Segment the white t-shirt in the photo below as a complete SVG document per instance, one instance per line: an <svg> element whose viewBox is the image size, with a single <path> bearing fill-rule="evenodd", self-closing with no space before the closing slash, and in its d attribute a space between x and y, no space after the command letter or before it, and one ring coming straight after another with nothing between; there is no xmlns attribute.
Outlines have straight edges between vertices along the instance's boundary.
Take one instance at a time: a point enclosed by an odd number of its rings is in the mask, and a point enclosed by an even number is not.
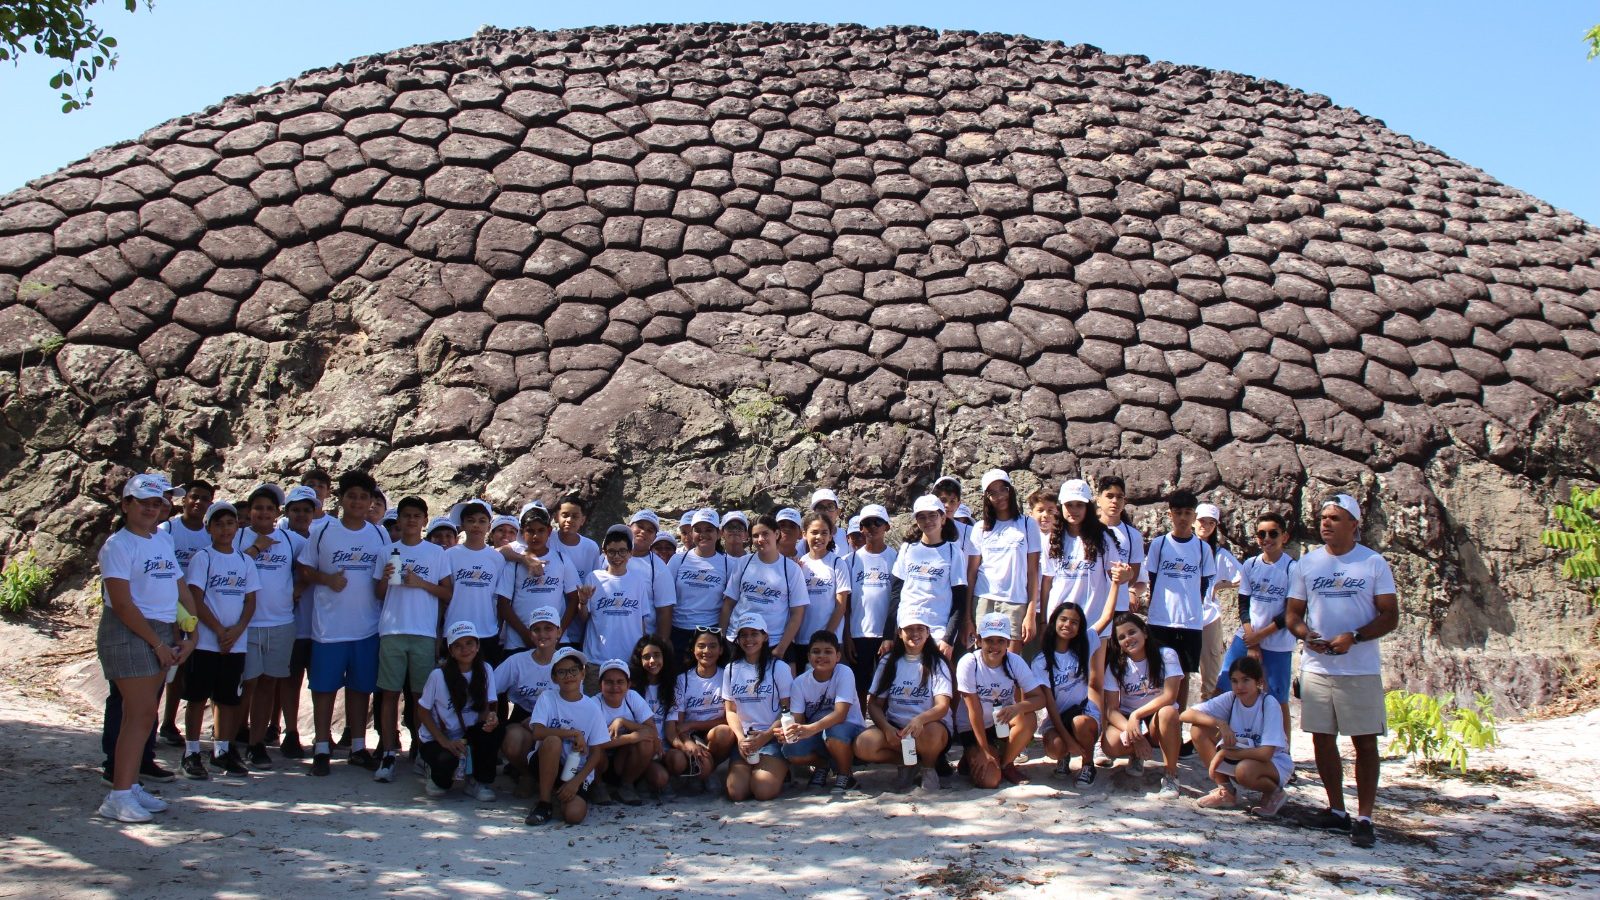
<svg viewBox="0 0 1600 900"><path fill-rule="evenodd" d="M1224 547L1219 547L1215 550L1214 559L1217 574L1208 587L1203 607L1203 626L1209 626L1221 617L1220 605L1215 596L1217 585L1223 582L1239 585L1241 575L1241 565L1235 556Z"/></svg>
<svg viewBox="0 0 1600 900"><path fill-rule="evenodd" d="M608 733L611 724L618 719L624 719L641 724L654 724L654 712L646 700L635 691L630 689L624 696L622 706L611 707L602 694L594 698L600 707Z"/></svg>
<svg viewBox="0 0 1600 900"><path fill-rule="evenodd" d="M770 660L763 675L758 679L757 666L743 659L737 659L723 670L722 694L725 699L734 703L744 730L766 730L778 719L782 702L790 699L793 678L787 664L777 659Z"/></svg>
<svg viewBox="0 0 1600 900"><path fill-rule="evenodd" d="M1286 554L1281 554L1275 564L1269 564L1260 556L1250 558L1242 564L1240 596L1249 598L1251 627L1258 631L1267 627L1285 608L1290 585L1297 563ZM1293 652L1298 640L1285 628L1281 628L1260 642L1261 650L1275 652Z"/></svg>
<svg viewBox="0 0 1600 900"><path fill-rule="evenodd" d="M903 582L896 622L909 621L912 614L919 611L927 614L935 624L931 629L936 640L944 640L947 635L953 638L959 623L953 622L952 587L966 585L965 571L966 559L955 542L948 542L930 546L919 541L902 546L896 559L893 574Z"/></svg>
<svg viewBox="0 0 1600 900"><path fill-rule="evenodd" d="M605 718L597 698L585 696L576 701L568 701L561 697L559 690L548 690L540 695L528 722L553 729L568 729L581 731L590 753L610 742L610 737ZM572 741L563 739L563 756L573 749ZM593 777L592 771L584 784L592 783Z"/></svg>
<svg viewBox="0 0 1600 900"><path fill-rule="evenodd" d="M1228 723L1236 738L1236 746L1241 749L1251 749L1264 746L1276 748L1271 761L1278 774L1280 786L1286 784L1293 770L1293 763L1289 753L1287 737L1284 731L1281 709L1276 699L1263 690L1254 706L1245 706L1231 691L1222 693L1194 707L1196 711Z"/></svg>
<svg viewBox="0 0 1600 900"><path fill-rule="evenodd" d="M471 709L460 710L451 702L443 668L435 668L429 675L419 699L421 706L429 710L435 721L446 733L445 738L461 739L467 729L478 723L479 713ZM436 741L440 738L434 735L419 721L418 734L420 741ZM474 670L462 673L469 687L474 679ZM455 666L455 661L451 660L446 663Z"/></svg>
<svg viewBox="0 0 1600 900"><path fill-rule="evenodd" d="M132 601L145 618L159 622L171 623L176 621L179 598L178 587L183 573L174 552L171 536L159 530L150 538L141 537L124 528L109 537L97 555L102 579L119 579L128 582ZM112 615L109 593L102 587L104 606L101 615Z"/></svg>
<svg viewBox="0 0 1600 900"><path fill-rule="evenodd" d="M1120 522L1108 530L1107 548L1108 552L1107 566L1119 562L1131 565L1142 565L1145 560L1145 542L1142 533L1125 522ZM1129 584L1118 585L1116 612L1124 612L1130 609Z"/></svg>
<svg viewBox="0 0 1600 900"><path fill-rule="evenodd" d="M361 640L378 633L380 605L375 590L375 583L387 561L390 550L387 534L375 524L363 523L354 531L330 517L326 525L313 529L311 539L306 542L297 561L301 564L324 573L342 572L348 581L343 591L334 591L331 587L319 585L314 588L313 603L312 638L320 644Z"/></svg>
<svg viewBox="0 0 1600 900"><path fill-rule="evenodd" d="M930 709L938 695L953 699L954 693L950 670L941 655L934 671L930 672L924 685L921 657L906 656L897 661L885 700L885 713L892 726L902 727L913 718ZM871 690L876 694L890 657L885 656L878 664L871 682ZM948 712L942 721L948 729L953 729L953 717Z"/></svg>
<svg viewBox="0 0 1600 900"><path fill-rule="evenodd" d="M187 571L189 562L197 551L210 547L212 541L206 528L191 529L183 523L181 517L174 517L157 525L157 530L166 534L171 538L175 556L182 570Z"/></svg>
<svg viewBox="0 0 1600 900"><path fill-rule="evenodd" d="M1163 684L1151 683L1149 671L1149 659L1139 660L1128 659L1126 678L1119 679L1111 666L1107 666L1104 682L1104 691L1109 692L1119 692L1119 709L1125 716L1161 694L1164 688L1164 682L1181 678L1183 674L1178 654L1173 648L1164 647L1160 650L1163 666Z"/></svg>
<svg viewBox="0 0 1600 900"><path fill-rule="evenodd" d="M963 557L979 556L980 552L973 539L974 525L970 525L963 522L951 520L956 528L958 535L954 543Z"/></svg>
<svg viewBox="0 0 1600 900"><path fill-rule="evenodd" d="M724 714L725 708L722 690L724 674L720 668L710 677L701 677L695 668L679 674L675 687L674 705L669 714L676 721L695 722L716 719Z"/></svg>
<svg viewBox="0 0 1600 900"><path fill-rule="evenodd" d="M1023 516L1012 520L997 521L993 529L987 529L981 520L971 530L970 539L979 552L980 560L973 592L976 597L987 598L1014 605L1025 604L1028 600L1028 556L1042 551L1041 535L1036 520Z"/></svg>
<svg viewBox="0 0 1600 900"><path fill-rule="evenodd" d="M556 688L551 673L553 662L541 663L534 658L534 651L509 655L494 671L494 690L496 696L504 698L518 707L531 712L541 694Z"/></svg>
<svg viewBox="0 0 1600 900"><path fill-rule="evenodd" d="M804 571L808 595L808 603L796 639L797 643L806 644L815 632L826 628L837 607L837 594L851 592L849 572L841 559L831 551L819 560L808 555L800 557L799 564ZM833 632L837 638L841 629L835 628Z"/></svg>
<svg viewBox="0 0 1600 900"><path fill-rule="evenodd" d="M843 526L836 526L834 535L832 552L839 555L844 555L849 549L846 531ZM808 554L809 545L806 539L803 537L798 540L796 547L797 556L804 557Z"/></svg>
<svg viewBox="0 0 1600 900"><path fill-rule="evenodd" d="M409 635L434 638L439 637L441 600L421 588L402 585L391 585L386 588L380 620L379 635ZM402 569L407 569L425 581L437 585L448 575L446 549L422 539L417 545L406 545L403 541L391 544L391 549L400 551ZM382 565L387 566L387 557Z"/></svg>
<svg viewBox="0 0 1600 900"><path fill-rule="evenodd" d="M310 585L304 585L294 607L294 619L296 627L296 639L312 640L313 634L314 604L315 591ZM278 526L296 538L294 561L298 565L301 553L309 540L310 528L306 537L289 529L285 523Z"/></svg>
<svg viewBox="0 0 1600 900"><path fill-rule="evenodd" d="M517 619L526 625L535 609L550 607L560 616L566 616L569 594L576 592L579 586L579 576L566 559L556 554L547 552L541 559L545 563L542 575L535 576L525 563L508 561L500 569L494 590L496 597L510 600ZM520 649L527 646L517 630L506 624L501 631L502 647L507 650Z"/></svg>
<svg viewBox="0 0 1600 900"><path fill-rule="evenodd" d="M814 669L809 669L793 680L790 709L797 714L803 714L807 723L813 723L831 714L838 702L850 704L845 719L846 724L864 727L865 722L855 684L854 672L842 662L836 665L831 679L827 682L818 682Z"/></svg>
<svg viewBox="0 0 1600 900"><path fill-rule="evenodd" d="M1000 667L990 667L983 661L981 652L975 652L965 654L958 662L956 672L956 686L962 695L977 695L983 710L983 728L993 725L993 708L1018 703L1029 692L1040 686L1040 682L1024 659L1015 653L1007 652ZM956 703L956 727L959 732L973 731L963 698Z"/></svg>
<svg viewBox="0 0 1600 900"><path fill-rule="evenodd" d="M296 619L294 592L295 582L294 561L304 540L283 528L275 528L270 535L275 542L254 558L259 586L257 593L255 610L249 625L250 629L275 627L294 623ZM237 530L234 549L240 552L255 543L259 534L247 526Z"/></svg>
<svg viewBox="0 0 1600 900"><path fill-rule="evenodd" d="M846 619L849 637L882 638L890 609L893 572L898 553L892 547L886 547L881 554L872 554L864 548L855 552L849 560L853 585Z"/></svg>
<svg viewBox="0 0 1600 900"><path fill-rule="evenodd" d="M591 574L596 588L589 601L589 614L585 630L584 647L586 656L593 660L628 659L636 643L646 632L644 613L651 605L651 586L646 572L630 565L622 576L611 575L606 569Z"/></svg>
<svg viewBox="0 0 1600 900"><path fill-rule="evenodd" d="M1076 656L1069 651L1055 653L1054 666L1049 668L1049 661L1042 651L1035 657L1030 667L1037 680L1050 686L1058 713L1088 701L1089 672L1081 671ZM1094 656L1102 642L1096 633L1090 630L1087 634L1089 665L1094 666Z"/></svg>
<svg viewBox="0 0 1600 900"><path fill-rule="evenodd" d="M1061 538L1065 560L1052 552L1047 552L1041 566L1041 574L1052 579L1045 606L1047 623L1059 606L1066 602L1073 602L1084 610L1087 622L1091 625L1103 614L1110 592L1110 563L1114 561L1109 550L1112 543L1109 538L1103 541L1100 556L1092 562L1085 559L1085 541L1063 531ZM1107 624L1106 635L1111 626Z"/></svg>
<svg viewBox="0 0 1600 900"><path fill-rule="evenodd" d="M566 560L577 574L581 586L591 573L604 567L599 545L590 538L580 535L576 545L569 546L561 542L560 536L557 532L550 537L548 545L550 551ZM584 631L584 624L576 615L563 636L564 641L574 644L581 643Z"/></svg>
<svg viewBox="0 0 1600 900"><path fill-rule="evenodd" d="M1145 569L1141 570L1140 579L1152 583L1148 620L1149 625L1196 630L1202 629L1205 623L1202 581L1216 578L1216 564L1210 546L1193 534L1187 541L1180 541L1165 533L1154 540L1150 546Z"/></svg>
<svg viewBox="0 0 1600 900"><path fill-rule="evenodd" d="M487 545L477 550L470 549L462 543L445 550L445 567L452 580L452 596L447 608L445 619L446 626L457 621L471 621L479 635L497 635L500 627L495 586L501 570L509 564L497 550Z"/></svg>
<svg viewBox="0 0 1600 900"><path fill-rule="evenodd" d="M652 551L641 557L630 557L628 563L629 569L638 571L644 576L650 587L650 601L645 607L644 626L647 633L654 633L656 629L656 609L676 605L676 589L669 564L663 561Z"/></svg>
<svg viewBox="0 0 1600 900"><path fill-rule="evenodd" d="M1377 617L1376 596L1397 593L1390 565L1382 556L1364 545L1357 544L1346 555L1335 557L1321 546L1305 554L1295 568L1288 597L1306 600L1306 621L1309 628L1326 639L1359 629ZM1343 655L1329 655L1307 650L1302 657L1302 671L1330 675L1381 675L1381 660L1378 640L1370 640L1355 644Z"/></svg>
<svg viewBox="0 0 1600 900"><path fill-rule="evenodd" d="M219 552L211 547L194 552L185 575L185 582L202 590L205 603L222 626L230 627L240 619L247 596L259 591L259 582L254 562L237 551ZM196 649L220 652L219 637L202 620L197 630ZM244 654L248 648L248 640L242 635L233 645L229 653Z"/></svg>
<svg viewBox="0 0 1600 900"><path fill-rule="evenodd" d="M781 556L773 563L762 562L756 554L748 554L739 560L730 579L735 601L734 616L747 611L761 615L765 622L770 646L775 646L780 642L787 623L790 609L805 606L810 602L803 569L794 561Z"/></svg>
<svg viewBox="0 0 1600 900"><path fill-rule="evenodd" d="M665 740L665 720L667 711L660 699L660 684L647 684L643 697L651 712L653 720L658 736Z"/></svg>
<svg viewBox="0 0 1600 900"><path fill-rule="evenodd" d="M734 567L732 561L722 553L714 553L709 557L703 557L694 551L676 555L667 568L675 588L676 604L673 614L673 626L685 630L716 626L719 622L728 575Z"/></svg>

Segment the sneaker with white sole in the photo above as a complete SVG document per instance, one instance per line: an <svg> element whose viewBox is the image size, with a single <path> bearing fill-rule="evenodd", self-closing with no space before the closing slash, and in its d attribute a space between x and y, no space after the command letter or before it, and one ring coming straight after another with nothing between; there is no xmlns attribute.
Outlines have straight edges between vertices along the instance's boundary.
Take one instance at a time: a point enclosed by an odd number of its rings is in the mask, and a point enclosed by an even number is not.
<svg viewBox="0 0 1600 900"><path fill-rule="evenodd" d="M1075 780L1077 785L1081 787L1088 787L1093 785L1096 780L1096 768L1092 765L1085 765L1080 770Z"/></svg>
<svg viewBox="0 0 1600 900"><path fill-rule="evenodd" d="M1127 765L1127 773L1134 776L1143 776L1146 765L1145 760L1137 756L1129 757Z"/></svg>
<svg viewBox="0 0 1600 900"><path fill-rule="evenodd" d="M98 810L98 815L125 823L141 823L151 821L153 817L151 812L140 805L131 792L120 795L115 792L108 794Z"/></svg>
<svg viewBox="0 0 1600 900"><path fill-rule="evenodd" d="M935 769L930 767L922 769L921 776L920 787L923 793L937 793L941 788L941 784L938 773Z"/></svg>
<svg viewBox="0 0 1600 900"><path fill-rule="evenodd" d="M430 772L429 767L425 759L419 754L413 758L413 768L414 774L424 777L429 776Z"/></svg>
<svg viewBox="0 0 1600 900"><path fill-rule="evenodd" d="M167 802L147 792L139 783L135 782L131 789L131 793L138 804L146 810L152 813L166 812L170 806Z"/></svg>
<svg viewBox="0 0 1600 900"><path fill-rule="evenodd" d="M1161 799L1179 799L1181 796L1181 790L1178 781L1174 778L1170 776L1163 776L1158 794Z"/></svg>
<svg viewBox="0 0 1600 900"><path fill-rule="evenodd" d="M1265 796L1260 804L1253 810L1257 816L1270 817L1277 815L1287 801L1287 793L1281 788L1275 788L1272 792Z"/></svg>
<svg viewBox="0 0 1600 900"><path fill-rule="evenodd" d="M467 793L479 802L493 802L496 798L496 792L487 784L480 782L473 781L467 790Z"/></svg>
<svg viewBox="0 0 1600 900"><path fill-rule="evenodd" d="M1053 776L1057 778L1067 778L1070 774L1070 766L1071 764L1069 759L1061 759L1056 764L1053 771Z"/></svg>
<svg viewBox="0 0 1600 900"><path fill-rule="evenodd" d="M373 781L383 783L391 783L394 779L394 771L396 764L396 756L391 753L383 756L379 766L374 773Z"/></svg>
<svg viewBox="0 0 1600 900"><path fill-rule="evenodd" d="M441 787L436 784L430 776L424 781L426 794L429 798L436 798L441 797L448 793L448 788Z"/></svg>

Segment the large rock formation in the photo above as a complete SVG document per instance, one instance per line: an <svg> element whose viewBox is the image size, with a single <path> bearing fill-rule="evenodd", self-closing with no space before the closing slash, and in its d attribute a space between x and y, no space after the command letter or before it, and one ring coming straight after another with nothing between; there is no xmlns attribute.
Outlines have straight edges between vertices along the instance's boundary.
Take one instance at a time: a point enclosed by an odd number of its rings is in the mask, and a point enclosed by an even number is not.
<svg viewBox="0 0 1600 900"><path fill-rule="evenodd" d="M763 507L823 484L902 508L940 472L1005 467L1034 482L1118 471L1141 503L1181 485L1220 502L1236 535L1266 506L1310 520L1319 495L1348 489L1370 506L1365 538L1396 562L1407 616L1389 661L1409 683L1435 688L1489 686L1515 704L1541 700L1591 645L1594 616L1584 595L1563 585L1536 537L1554 488L1600 470L1600 417L1591 392L1600 373L1600 231L1329 99L1246 77L1011 36L808 25L699 25L481 34L317 70L160 126L0 198L0 541L31 544L55 567L79 572L112 522L111 491L131 467L217 473L230 489L320 466L369 466L389 488L449 499L482 489L499 502L575 488L599 499L601 523L627 505Z"/></svg>

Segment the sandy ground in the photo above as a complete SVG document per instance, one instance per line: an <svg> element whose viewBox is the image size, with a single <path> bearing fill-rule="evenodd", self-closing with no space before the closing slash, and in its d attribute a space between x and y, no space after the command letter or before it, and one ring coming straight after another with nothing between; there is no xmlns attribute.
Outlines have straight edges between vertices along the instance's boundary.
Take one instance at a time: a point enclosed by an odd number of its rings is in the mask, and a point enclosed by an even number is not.
<svg viewBox="0 0 1600 900"><path fill-rule="evenodd" d="M0 897L268 897L387 893L405 896L622 896L646 890L672 896L974 897L1063 895L1083 891L1165 897L1345 896L1384 893L1403 896L1592 897L1600 893L1600 709L1565 718L1505 725L1501 748L1472 758L1478 780L1429 778L1401 759L1385 762L1375 850L1294 823L1323 804L1305 739L1294 749L1301 777L1281 820L1267 823L1242 813L1196 810L1204 772L1184 765L1185 802L1164 803L1153 796L1159 780L1106 770L1088 791L1054 782L1044 761L1025 767L1036 782L985 793L955 781L932 800L884 793L892 774L882 770L864 773L862 792L842 801L794 790L773 803L736 805L706 796L655 806L597 808L584 825L529 828L504 779L501 801L482 805L458 794L428 801L416 776L376 785L367 772L336 763L331 778L311 778L308 763L281 762L275 771L245 780L183 781L156 787L174 808L149 825L123 826L93 815L105 791L98 778L99 703L80 691L95 690L91 632L78 617L0 624L0 642L12 650L0 677ZM175 768L178 750L162 747L163 763Z"/></svg>

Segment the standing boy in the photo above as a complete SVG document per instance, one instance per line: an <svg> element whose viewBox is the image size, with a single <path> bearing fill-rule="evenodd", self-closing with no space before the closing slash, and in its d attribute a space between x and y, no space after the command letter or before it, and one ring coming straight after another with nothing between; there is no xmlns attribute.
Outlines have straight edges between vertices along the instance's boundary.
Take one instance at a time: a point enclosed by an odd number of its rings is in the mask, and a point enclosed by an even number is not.
<svg viewBox="0 0 1600 900"><path fill-rule="evenodd" d="M198 739L207 703L215 701L217 708L213 723L213 764L233 776L249 775L229 741L239 728L247 647L246 633L254 612L259 584L255 563L233 548L238 528L237 509L229 502L216 502L204 514L205 527L212 541L210 546L192 554L185 576L200 624L196 648L188 662L184 692L186 749L181 766L186 777L203 781L209 777Z"/></svg>
<svg viewBox="0 0 1600 900"><path fill-rule="evenodd" d="M380 692L378 719L380 761L373 780L380 782L392 782L399 745L400 697L404 694L409 704L416 704L438 659L439 613L452 597L452 579L446 564L446 550L423 539L422 530L428 516L428 506L419 498L407 495L397 505L397 524L401 539L391 547L399 553L399 584L390 583L396 573L392 551L376 589L384 601L379 621L379 654L376 686ZM413 728L411 745L415 749L421 745Z"/></svg>
<svg viewBox="0 0 1600 900"><path fill-rule="evenodd" d="M1176 650L1184 675L1179 690L1179 711L1187 708L1190 676L1199 671L1203 644L1204 598L1216 573L1215 558L1210 549L1194 532L1198 502L1192 491L1178 490L1168 497L1169 532L1152 540L1141 575L1148 580L1150 593L1148 624L1150 633L1164 646Z"/></svg>

